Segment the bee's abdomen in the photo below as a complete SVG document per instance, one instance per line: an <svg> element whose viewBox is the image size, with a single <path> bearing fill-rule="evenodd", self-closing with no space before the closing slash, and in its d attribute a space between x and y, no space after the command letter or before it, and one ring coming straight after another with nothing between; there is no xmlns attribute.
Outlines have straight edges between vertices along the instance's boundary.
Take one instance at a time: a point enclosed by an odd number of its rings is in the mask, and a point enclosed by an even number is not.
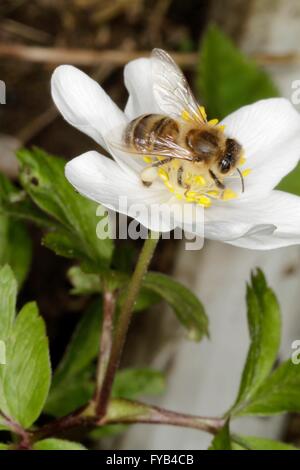
<svg viewBox="0 0 300 470"><path fill-rule="evenodd" d="M176 141L179 134L179 127L176 121L166 116L158 114L147 114L139 117L130 122L125 129L124 138L127 145L133 146L136 150L151 151L155 150L157 140L160 138L168 138Z"/></svg>

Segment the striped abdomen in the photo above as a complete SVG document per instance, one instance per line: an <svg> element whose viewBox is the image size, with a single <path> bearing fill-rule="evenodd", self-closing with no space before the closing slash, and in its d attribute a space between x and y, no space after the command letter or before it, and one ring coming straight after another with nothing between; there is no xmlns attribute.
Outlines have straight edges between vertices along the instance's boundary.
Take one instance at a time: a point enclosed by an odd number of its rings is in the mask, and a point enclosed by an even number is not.
<svg viewBox="0 0 300 470"><path fill-rule="evenodd" d="M155 144L158 138L167 138L176 142L179 136L179 127L176 121L166 116L158 114L146 114L148 115L143 115L135 119L129 123L125 130L124 139L126 144L133 147L136 151L155 151Z"/></svg>

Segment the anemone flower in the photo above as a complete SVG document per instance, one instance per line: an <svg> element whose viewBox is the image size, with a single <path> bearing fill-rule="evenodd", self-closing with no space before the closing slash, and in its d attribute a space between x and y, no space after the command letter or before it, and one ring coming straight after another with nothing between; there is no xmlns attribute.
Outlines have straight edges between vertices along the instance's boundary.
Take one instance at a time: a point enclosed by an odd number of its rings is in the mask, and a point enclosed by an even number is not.
<svg viewBox="0 0 300 470"><path fill-rule="evenodd" d="M145 227L155 231L168 232L184 223L178 207L189 204L195 209L194 213L203 212L205 237L250 249L270 249L300 243L300 198L275 189L281 179L297 165L300 155L300 117L289 101L282 98L265 99L243 107L229 115L219 123L215 120L207 121L204 109L200 106L199 111L208 126L215 127L223 132L225 136L238 142L243 152L237 164L239 175L230 173L218 184L190 166L183 178L190 179L189 190L182 189L176 179L179 158L169 161L166 156L159 158L166 161L161 164L152 156L143 156L112 144L111 137L117 129L125 129L131 121L142 115L157 114L174 115L177 97L180 108L182 101L182 93L186 84L184 77L171 60L161 70L153 57L134 60L125 65L124 78L129 97L124 112L120 109L97 83L80 70L70 65L59 66L54 72L52 78L52 94L54 102L66 121L96 141L113 159L94 150L86 152L67 163L65 171L66 177L79 193L117 212L121 212L135 218ZM194 103L191 92L188 88L189 109L178 109L182 119L189 121ZM159 217L151 218L145 216L145 212L136 210L136 204L155 209ZM168 96L163 96L164 83L174 85ZM147 174L153 172L154 167L157 171L149 184L144 185ZM192 219L186 223L190 232L197 233ZM126 198L127 205L120 205L120 197ZM237 176L243 177L244 191L240 189L241 180ZM177 210L173 210L175 200L177 204ZM170 207L173 217L169 218Z"/></svg>

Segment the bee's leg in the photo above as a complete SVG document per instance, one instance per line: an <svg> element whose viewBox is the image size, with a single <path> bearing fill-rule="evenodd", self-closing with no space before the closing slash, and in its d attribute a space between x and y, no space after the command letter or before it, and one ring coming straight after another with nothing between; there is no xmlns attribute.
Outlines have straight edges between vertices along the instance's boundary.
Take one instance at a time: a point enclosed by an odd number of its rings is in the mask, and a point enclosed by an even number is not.
<svg viewBox="0 0 300 470"><path fill-rule="evenodd" d="M165 159L157 161L150 166L154 167L159 167L172 161L173 159L173 157L166 157Z"/></svg>
<svg viewBox="0 0 300 470"><path fill-rule="evenodd" d="M180 165L177 171L177 182L180 187L184 186L183 185L183 171L184 173L183 167L184 166Z"/></svg>
<svg viewBox="0 0 300 470"><path fill-rule="evenodd" d="M219 189L223 189L223 190L225 189L225 185L218 179L214 172L213 172L210 168L209 173L216 185Z"/></svg>

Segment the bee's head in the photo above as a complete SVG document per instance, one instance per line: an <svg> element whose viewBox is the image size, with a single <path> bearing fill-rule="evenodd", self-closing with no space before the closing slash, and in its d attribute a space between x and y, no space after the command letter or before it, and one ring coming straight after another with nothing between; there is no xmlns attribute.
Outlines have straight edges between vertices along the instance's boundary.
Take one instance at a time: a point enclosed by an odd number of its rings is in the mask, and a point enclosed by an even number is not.
<svg viewBox="0 0 300 470"><path fill-rule="evenodd" d="M236 167L236 165L240 158L241 150L241 145L235 140L227 137L225 144L225 150L219 158L217 164L218 168L218 172L223 175L227 174Z"/></svg>

